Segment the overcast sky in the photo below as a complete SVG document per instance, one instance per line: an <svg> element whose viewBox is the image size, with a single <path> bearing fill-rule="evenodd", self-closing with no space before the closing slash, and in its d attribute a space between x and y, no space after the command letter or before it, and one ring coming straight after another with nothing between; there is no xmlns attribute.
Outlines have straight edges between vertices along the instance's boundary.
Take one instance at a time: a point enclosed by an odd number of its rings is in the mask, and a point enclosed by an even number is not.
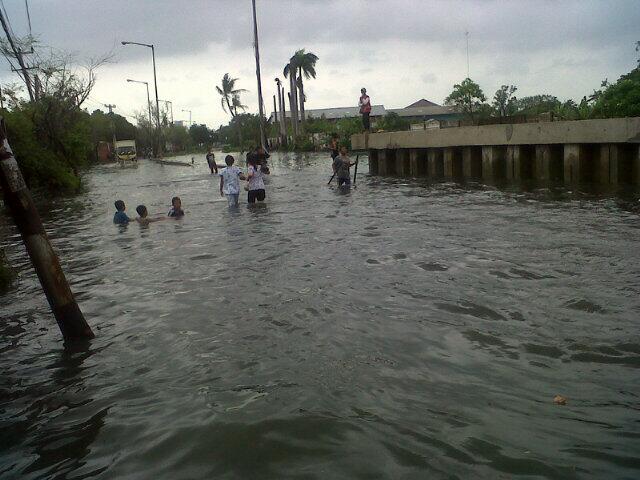
<svg viewBox="0 0 640 480"><path fill-rule="evenodd" d="M516 84L518 96L546 93L578 100L600 86L602 79L614 80L636 66L635 42L640 40L640 0L574 1L404 0L257 0L263 95L268 113L272 110L275 79L296 49L304 48L318 55L317 79L306 82L307 109L356 105L360 88L365 85L374 103L391 108L403 107L423 97L441 104L454 85L465 78L467 71L465 31L469 31L470 77L478 82L489 98L501 84ZM241 97L250 112L257 112L257 93L250 0L29 0L33 33L43 44L76 54L79 60L114 50L114 61L98 71L98 82L86 107L91 111L104 103L117 104L116 113L130 115L145 108L145 86L126 83L127 78L153 82L150 50L143 47L119 45L122 40L156 44L159 98L173 101L175 119L188 119L188 114L180 110L193 110L193 120L215 128L228 121L215 88L225 72L240 79L237 85L250 91ZM3 0L15 34L28 32L23 0ZM0 82L12 81L7 63L1 67Z"/></svg>

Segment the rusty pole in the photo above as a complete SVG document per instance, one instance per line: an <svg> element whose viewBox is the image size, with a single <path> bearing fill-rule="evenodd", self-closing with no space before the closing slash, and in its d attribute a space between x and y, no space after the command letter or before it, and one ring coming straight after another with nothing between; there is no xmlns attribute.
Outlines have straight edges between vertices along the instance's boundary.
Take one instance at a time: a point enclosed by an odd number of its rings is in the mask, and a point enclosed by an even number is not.
<svg viewBox="0 0 640 480"><path fill-rule="evenodd" d="M63 272L58 259L51 245L24 179L7 140L4 119L0 117L0 184L4 193L4 199L19 230L26 248L46 296L63 336L66 341L82 340L94 338L94 334L85 319L77 304Z"/></svg>

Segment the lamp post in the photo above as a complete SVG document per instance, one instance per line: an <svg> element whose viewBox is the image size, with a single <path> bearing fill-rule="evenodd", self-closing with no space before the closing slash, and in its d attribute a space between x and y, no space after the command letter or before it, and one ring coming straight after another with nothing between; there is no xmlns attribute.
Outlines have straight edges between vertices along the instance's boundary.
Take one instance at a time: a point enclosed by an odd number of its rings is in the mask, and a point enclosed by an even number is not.
<svg viewBox="0 0 640 480"><path fill-rule="evenodd" d="M159 105L157 83L156 67L155 58L155 50L153 44L147 44L135 42L125 41L120 42L123 46L130 45L137 45L146 47L151 48L153 65L154 81L156 104L156 111L157 133L157 144L156 155L159 155L161 150L160 120L159 115Z"/></svg>
<svg viewBox="0 0 640 480"><path fill-rule="evenodd" d="M182 112L188 112L189 114L189 127L191 126L192 122L192 112L191 110L187 110L183 109Z"/></svg>
<svg viewBox="0 0 640 480"><path fill-rule="evenodd" d="M148 82L135 80L131 79L127 79L127 82L132 83L137 83L146 85L147 97L148 112L149 118L149 124L150 142L152 138L152 120L151 107L149 91L149 86Z"/></svg>
<svg viewBox="0 0 640 480"><path fill-rule="evenodd" d="M264 115L261 79L259 50L258 35L256 9L256 4L255 0L252 0L252 5L254 33L254 45L256 65L256 72L258 91L259 117L260 135L260 143L265 150L267 146L263 119Z"/></svg>
<svg viewBox="0 0 640 480"><path fill-rule="evenodd" d="M159 99L161 100L158 101L164 102L166 106L168 103L169 107L170 114L171 120L171 125L173 125L174 121L172 105L172 101Z"/></svg>

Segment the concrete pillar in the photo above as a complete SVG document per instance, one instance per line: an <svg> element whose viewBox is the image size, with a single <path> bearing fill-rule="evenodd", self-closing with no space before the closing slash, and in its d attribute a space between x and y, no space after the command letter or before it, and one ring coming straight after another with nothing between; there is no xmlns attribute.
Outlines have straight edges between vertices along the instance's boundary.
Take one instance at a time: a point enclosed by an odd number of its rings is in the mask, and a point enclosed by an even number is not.
<svg viewBox="0 0 640 480"><path fill-rule="evenodd" d="M379 174L378 167L378 150L370 150L369 153L369 173L372 175L377 175Z"/></svg>
<svg viewBox="0 0 640 480"><path fill-rule="evenodd" d="M614 184L630 182L632 179L632 152L627 145L617 144L602 144L598 146L596 158L594 160L594 179L597 183L606 184Z"/></svg>
<svg viewBox="0 0 640 480"><path fill-rule="evenodd" d="M387 152L386 150L379 150L377 151L378 163L378 175L383 176L389 175L388 171Z"/></svg>
<svg viewBox="0 0 640 480"><path fill-rule="evenodd" d="M640 185L640 145L633 145L631 155L631 183L635 185Z"/></svg>
<svg viewBox="0 0 640 480"><path fill-rule="evenodd" d="M482 174L482 147L468 146L463 148L462 154L463 170L463 176L466 178L480 178Z"/></svg>
<svg viewBox="0 0 640 480"><path fill-rule="evenodd" d="M458 178L462 176L462 156L460 148L448 147L444 149L443 157L444 171L444 176L448 178Z"/></svg>
<svg viewBox="0 0 640 480"><path fill-rule="evenodd" d="M489 181L497 179L503 178L505 173L505 164L506 148L502 146L482 146L482 178Z"/></svg>
<svg viewBox="0 0 640 480"><path fill-rule="evenodd" d="M421 149L412 149L409 151L410 167L411 176L416 177L425 177L427 174L427 166L426 151Z"/></svg>
<svg viewBox="0 0 640 480"><path fill-rule="evenodd" d="M535 155L533 172L535 180L542 182L557 181L562 179L563 171L562 167L563 163L562 154L562 146L558 145L535 145Z"/></svg>
<svg viewBox="0 0 640 480"><path fill-rule="evenodd" d="M398 176L407 177L411 176L410 165L409 150L405 149L397 149L396 152L396 173Z"/></svg>
<svg viewBox="0 0 640 480"><path fill-rule="evenodd" d="M436 178L444 176L443 150L439 148L431 148L427 150L427 154L428 176L432 178Z"/></svg>
<svg viewBox="0 0 640 480"><path fill-rule="evenodd" d="M533 172L533 156L529 147L530 146L508 145L506 152L506 177L508 180L517 181L526 180L532 178Z"/></svg>
<svg viewBox="0 0 640 480"><path fill-rule="evenodd" d="M592 176L590 168L591 160L591 152L588 145L582 144L564 144L564 156L563 160L564 170L564 179L565 183L574 183L590 181Z"/></svg>
<svg viewBox="0 0 640 480"><path fill-rule="evenodd" d="M386 154L386 175L392 176L397 174L397 165L396 161L397 155L397 150L390 149L385 150Z"/></svg>

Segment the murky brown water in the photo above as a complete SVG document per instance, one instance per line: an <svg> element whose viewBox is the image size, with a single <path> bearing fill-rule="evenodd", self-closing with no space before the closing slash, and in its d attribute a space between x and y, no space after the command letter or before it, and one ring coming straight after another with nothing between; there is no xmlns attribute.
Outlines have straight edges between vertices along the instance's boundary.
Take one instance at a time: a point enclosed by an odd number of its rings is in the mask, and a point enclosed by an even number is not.
<svg viewBox="0 0 640 480"><path fill-rule="evenodd" d="M88 193L43 207L43 217L81 305L98 337L88 347L66 350L13 226L1 220L2 244L21 273L16 289L0 298L0 478L203 479L216 478L559 478L637 478L640 474L640 246L637 195L622 199L561 190L502 191L480 186L360 177L358 188L346 194L326 186L330 162L323 155L274 157L266 208L229 212L202 158L195 169L141 163L137 170L98 167L87 174ZM150 211L166 212L172 195L181 195L187 215L183 220L120 229L111 223L114 199L123 198L131 214L138 203L146 203ZM565 407L552 404L556 393L569 397Z"/></svg>

